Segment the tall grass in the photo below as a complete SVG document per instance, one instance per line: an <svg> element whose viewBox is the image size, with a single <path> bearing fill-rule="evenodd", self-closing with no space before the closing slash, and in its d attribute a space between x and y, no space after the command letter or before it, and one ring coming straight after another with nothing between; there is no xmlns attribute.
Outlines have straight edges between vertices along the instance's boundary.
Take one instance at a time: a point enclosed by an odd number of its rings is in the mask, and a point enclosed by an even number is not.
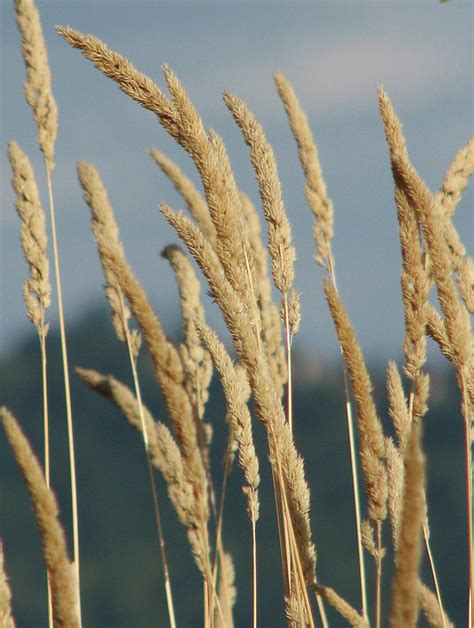
<svg viewBox="0 0 474 628"><path fill-rule="evenodd" d="M456 155L438 191L431 192L412 165L395 109L383 87L379 92L379 105L392 169L402 257L401 282L405 322L403 375L393 361L387 368L388 410L396 437L385 434L362 349L338 288L332 246L334 209L327 192L316 146L306 116L287 78L275 74L277 90L287 114L305 177L307 204L314 217L315 258L328 274L322 285L337 334L342 359L341 394L345 401L353 487L360 598L351 603L317 576L317 554L311 526L311 502L304 462L295 442L299 422L293 407L292 342L300 327L301 305L294 283L295 250L273 150L252 110L238 97L226 92L223 100L241 131L255 172L266 229L266 241L262 239L259 211L237 185L223 140L215 131L207 129L178 77L166 66L162 67L168 93L97 38L66 27L57 27L57 33L132 99L156 115L160 124L191 158L201 178L203 195L173 162L154 148L150 154L184 199L188 215L161 204L160 211L185 246L170 245L162 252L177 276L184 338L178 346L170 340L127 260L109 199L96 167L79 161L77 174L89 209L116 336L124 343L134 382L134 392L112 376L89 369L76 370L86 385L111 401L142 435L168 609L168 625L176 626L172 560L166 549L154 471L161 473L179 522L184 526L202 586L202 615L193 621L208 627L232 627L237 586L223 518L227 478L235 457L241 469L250 532L251 598L248 602L254 628L258 625L259 579L264 574L259 562L259 512L262 499L273 503L278 532L285 611L288 627L328 625L326 607L331 605L350 626L416 626L421 609L429 626L452 626L436 575L435 562L429 540L425 464L422 436L429 395L426 346L431 337L456 372L465 439L465 514L468 563L466 604L469 627L472 619L472 533L471 428L474 393L473 343L469 315L474 312L474 267L453 224L452 215L474 169L474 140L470 140ZM46 368L46 313L50 298L45 222L31 166L19 147L12 142L9 152L18 212L22 221L21 242L31 272L24 291L28 315L37 327L43 352L45 449L43 471L12 413L3 407L0 418L30 493L44 549L49 586L50 626L80 626L79 542L71 404L66 392L72 481L74 557L70 563L49 473ZM40 22L33 0L15 0L27 72L26 98L33 109L46 166L59 304L61 298L52 188L56 112ZM221 476L211 470L211 425L206 411L213 368L220 379L225 396L228 437ZM142 403L136 362L143 337L164 400L170 426L156 420ZM232 338L236 360L208 324L200 298L202 283L219 308ZM254 444L253 430L256 420L265 428L274 495L260 491L260 461ZM0 615L7 626L14 625L14 611L1 557ZM373 559L374 587L368 590L364 551ZM433 579L423 583L420 565L426 551ZM60 317L66 388L68 376L64 321ZM390 605L382 607L382 589L390 576ZM360 494L363 489L368 509L363 517ZM382 567L391 556L394 568ZM279 293L279 304L273 300L273 288ZM318 542L318 553L324 553L324 542ZM202 272L198 277L191 258Z"/></svg>

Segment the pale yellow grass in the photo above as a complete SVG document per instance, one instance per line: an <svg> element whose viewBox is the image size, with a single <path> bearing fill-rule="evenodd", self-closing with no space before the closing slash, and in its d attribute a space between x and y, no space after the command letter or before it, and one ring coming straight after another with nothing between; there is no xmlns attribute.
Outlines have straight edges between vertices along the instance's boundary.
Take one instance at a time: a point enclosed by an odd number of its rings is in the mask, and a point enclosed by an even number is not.
<svg viewBox="0 0 474 628"><path fill-rule="evenodd" d="M472 139L455 156L438 192L432 194L412 166L399 120L385 90L380 90L380 109L389 148L402 258L401 283L405 328L401 343L405 356L403 371L392 361L387 368L388 411L395 437L386 434L374 398L371 379L357 335L337 287L332 246L334 209L325 186L317 148L306 116L285 76L274 76L297 145L308 205L314 217L316 260L328 273L323 286L344 362L344 395L349 436L359 565L360 601L353 604L333 588L318 581L310 492L303 459L298 449L298 417L293 416L292 343L301 321L301 304L294 286L295 251L273 150L257 117L241 99L226 92L224 98L248 145L267 229L266 243L262 242L259 210L238 187L226 146L218 133L207 129L179 79L169 67L162 68L169 96L152 80L94 36L59 26L56 31L141 106L155 113L164 129L188 154L201 179L203 195L184 172L155 148L150 153L184 200L190 217L161 204L160 210L188 251L171 244L162 252L176 276L184 337L179 345L170 339L127 260L108 196L97 170L85 161L78 164L79 180L90 212L117 338L127 345L135 392L113 377L88 369L77 369L85 384L110 400L143 436L167 595L169 626L177 625L152 466L162 474L179 522L185 526L203 588L202 622L205 628L233 628L233 611L240 579L226 541L224 506L227 479L235 456L242 470L249 541L252 628L258 628L259 578L266 576L259 562L257 524L263 499L259 476L263 461L252 438L256 418L266 433L281 561L284 606L288 627L329 625L324 604L331 606L349 626L415 626L421 609L429 626L452 626L444 608L429 540L422 431L428 419L429 384L426 345L430 336L456 370L465 425L467 551L469 559L469 622L471 617L472 573L471 421L474 398L472 335L468 313L473 309L474 265L450 219L474 169ZM50 625L80 627L78 531L74 524L74 563L70 563L54 496L23 433L9 410L1 409L2 422L29 489L42 540L52 593ZM46 337L44 314L50 302L45 223L28 159L13 142L10 147L23 250L31 271L25 292L28 314ZM38 14L32 0L15 1L27 72L27 99L33 109L47 169L59 302L61 298L52 190L56 112ZM222 474L213 472L212 426L207 408L214 364L227 400L223 420L228 430ZM168 422L155 420L142 402L138 374L138 356L143 336L164 401ZM221 312L232 339L235 358L207 323L201 299L201 279ZM8 628L14 625L10 591L4 570L0 568L0 615ZM363 550L375 559L373 602L368 601ZM381 567L393 553L390 606L382 608L382 587L390 571ZM430 563L435 593L420 580L423 543ZM367 513L362 521L357 466L364 472ZM71 471L74 475L71 407L68 400ZM68 382L64 327L61 323L65 377ZM430 303L432 289L436 289L440 312ZM77 522L76 488L72 480L74 518ZM272 283L280 293L280 308L273 299ZM353 437L352 400L359 437ZM394 552L387 552L383 542L391 542ZM325 552L324 540L318 539L319 552ZM384 529L389 521L392 541Z"/></svg>

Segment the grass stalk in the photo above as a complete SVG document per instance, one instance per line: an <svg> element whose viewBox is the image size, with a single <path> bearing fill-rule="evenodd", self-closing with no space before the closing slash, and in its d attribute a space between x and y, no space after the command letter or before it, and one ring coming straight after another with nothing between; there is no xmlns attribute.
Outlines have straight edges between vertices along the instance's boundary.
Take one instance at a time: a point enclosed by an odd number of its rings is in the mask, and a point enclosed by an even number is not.
<svg viewBox="0 0 474 628"><path fill-rule="evenodd" d="M349 442L354 509L357 544L361 598L362 615L365 620L368 620L367 588L365 570L365 558L362 544L361 527L361 519L360 496L357 461L354 433L354 423L347 370L345 365L342 347L339 342L339 347L343 365L343 380L347 427ZM332 284L337 293L337 287L333 256L330 250L328 257L328 273Z"/></svg>
<svg viewBox="0 0 474 628"><path fill-rule="evenodd" d="M286 291L283 296L284 315L285 323L285 336L287 360L288 377L287 386L287 420L290 430L293 431L293 402L292 379L292 366L291 351L292 339L289 320L288 301L288 294Z"/></svg>
<svg viewBox="0 0 474 628"><path fill-rule="evenodd" d="M322 597L321 596L318 592L316 587L313 587L315 597L323 628L329 628L329 625Z"/></svg>
<svg viewBox="0 0 474 628"><path fill-rule="evenodd" d="M311 626L314 627L314 621L307 591L297 543L289 509L279 453L273 429L271 429L271 433L274 446L274 452L278 474L279 500L280 508L277 503L277 511L281 511L283 523L284 551L286 559L288 583L286 596L291 596L291 591L292 575L298 584L298 594L302 593L307 614Z"/></svg>
<svg viewBox="0 0 474 628"><path fill-rule="evenodd" d="M41 324L38 330L41 350L42 375L43 403L43 421L44 443L44 456L45 482L48 489L50 489L50 455L49 432L48 388L47 383L47 364L46 341L46 333L44 321L44 313L43 311ZM53 611L52 602L51 581L49 572L48 570L47 575L48 605L48 624L49 628L53 628Z"/></svg>
<svg viewBox="0 0 474 628"><path fill-rule="evenodd" d="M467 393L466 378L462 369L460 375L460 380L462 400L462 410L464 419L465 451L465 486L466 498L467 520L467 543L468 565L468 626L472 626L473 598L474 591L473 588L473 533L472 526L473 522L472 511L472 465L471 434L471 419L469 413L469 401L467 397Z"/></svg>
<svg viewBox="0 0 474 628"><path fill-rule="evenodd" d="M431 571L436 593L440 614L442 625L443 628L446 628L445 615L442 602L441 593L438 580L434 562L429 541L429 537L427 525L425 520L422 527L423 537Z"/></svg>
<svg viewBox="0 0 474 628"><path fill-rule="evenodd" d="M252 523L252 628L257 628L258 617L257 578L257 552L256 529L256 522L254 518L251 523Z"/></svg>
<svg viewBox="0 0 474 628"><path fill-rule="evenodd" d="M277 521L279 540L283 578L284 590L285 596L290 596L290 591L291 575L290 558L287 539L287 532L285 519L282 515L281 498L281 485L272 465L272 474L274 493L274 501L276 509Z"/></svg>
<svg viewBox="0 0 474 628"><path fill-rule="evenodd" d="M298 606L302 612L303 606L306 610L306 614L310 627L314 628L315 626L311 605L308 594L299 554L298 548L286 497L286 492L284 488L281 492L283 517L285 524L288 559L290 563L290 569L289 567L290 576L294 576L294 580L296 585L296 594L299 598L299 602ZM301 619L301 625L306 625L303 616ZM291 595L291 587L288 594ZM290 587L292 580L290 578Z"/></svg>
<svg viewBox="0 0 474 628"><path fill-rule="evenodd" d="M352 405L349 399L349 391L347 374L344 366L343 371L343 376L346 401L345 405L346 409L347 427L349 442L353 496L356 530L360 586L361 594L362 617L366 620L368 619L367 602L367 593L365 571L365 561L362 543L361 530L361 517L359 485L355 443L354 432L354 426L352 410Z"/></svg>
<svg viewBox="0 0 474 628"><path fill-rule="evenodd" d="M299 584L297 592L303 599L303 603L307 613L307 618L311 628L315 628L315 624L312 612L311 604L309 598L304 576L299 558L299 554L293 527L290 519L289 533L291 545L293 564L293 569L297 577ZM285 495L285 508L287 508L286 497ZM304 618L302 624L304 626ZM288 517L289 519L289 512Z"/></svg>
<svg viewBox="0 0 474 628"><path fill-rule="evenodd" d="M210 551L207 535L207 531L205 525L201 523L200 531L203 540L202 544L205 550L206 561L204 578L205 598L205 626L214 627L214 609L217 609L222 625L225 626L225 620L217 592L217 589L214 583L209 557Z"/></svg>
<svg viewBox="0 0 474 628"><path fill-rule="evenodd" d="M282 478L275 476L275 471L272 465L272 476L278 528L278 536L280 544L281 561L283 574L283 581L285 596L289 597L291 588L291 559L288 540L288 533L285 517L282 517L281 496ZM288 302L287 293L285 293L285 313L287 345L287 360L291 360L291 348L288 342L289 335L288 310ZM288 368L288 414L290 427L290 409L292 408L291 397L291 362L287 362ZM244 246L244 256L249 283L251 289L255 294L250 267L247 253ZM253 613L254 621L256 621L256 591L257 587L256 578L257 569L255 564L252 570L254 580L253 587L255 594L253 605ZM257 348L261 351L261 341L260 334L256 332ZM253 547L252 552L253 560L256 561L256 548ZM276 451L275 438L272 430L273 447Z"/></svg>
<svg viewBox="0 0 474 628"><path fill-rule="evenodd" d="M227 481L230 469L229 458L227 458L224 471L222 483L222 488L218 511L215 515L216 525L216 538L214 559L212 573L213 585L216 589L218 565L219 558L222 553L222 530L224 506L227 488Z"/></svg>
<svg viewBox="0 0 474 628"><path fill-rule="evenodd" d="M79 544L77 490L74 435L70 389L69 372L67 349L67 342L65 328L60 269L54 203L54 198L52 184L52 173L45 159L46 173L51 222L53 246L53 254L57 289L61 345L67 420L71 490L72 514L73 536L73 547L74 565L76 576L78 589L80 593L80 567Z"/></svg>
<svg viewBox="0 0 474 628"><path fill-rule="evenodd" d="M382 577L382 521L376 521L376 541L377 545L376 566L375 596L375 628L381 628L381 623L382 611L381 607L382 603L381 595Z"/></svg>
<svg viewBox="0 0 474 628"><path fill-rule="evenodd" d="M210 624L209 593L209 584L207 580L203 578L203 594L204 616L204 628L210 628Z"/></svg>
<svg viewBox="0 0 474 628"><path fill-rule="evenodd" d="M168 561L167 562L166 548L160 513L157 489L149 449L149 441L148 432L143 410L143 406L140 387L136 365L136 358L133 352L129 329L126 319L124 309L124 302L122 294L119 287L117 287L120 297L120 303L127 346L139 411L149 479L154 511L156 527L165 584L165 590L170 628L176 628L176 623L172 593Z"/></svg>
<svg viewBox="0 0 474 628"><path fill-rule="evenodd" d="M44 454L45 480L48 488L50 488L50 456L49 433L49 422L48 399L47 372L46 334L44 328L44 314L43 316L43 320L39 330L39 336L41 352L42 372L43 402Z"/></svg>
<svg viewBox="0 0 474 628"><path fill-rule="evenodd" d="M169 97L125 58L107 48L100 40L65 27L56 30L134 100L157 115L163 127L193 159L204 186L205 202L173 165L157 159L190 206L197 203L194 223L162 205L161 210L193 255L209 284L209 295L220 307L240 361L237 370L228 356L235 396L247 413L230 428L220 496L214 489L205 408L212 369L191 321L201 319L198 279L180 291L186 342L178 348L167 336L124 257L116 225L112 224L111 244L105 236L107 222L95 216L96 237L108 287L115 276L136 398L131 424L142 431L171 628L177 625L153 464L164 474L171 500L187 530L194 557L203 580L204 628L227 628L233 624L232 609L235 598L233 561L224 551L223 518L234 444L239 443L239 463L244 471L251 529L252 628L258 624L257 574L258 462L251 436L251 419L247 404L252 392L257 417L266 429L277 519L288 628L320 624L308 587L314 588L323 628L328 628L324 599L352 626L370 626L363 545L374 558L375 578L370 616L374 625L415 626L421 604L429 624L447 626L429 538L421 428L429 394L429 375L423 371L427 330L431 329L444 355L455 365L464 423L465 490L468 568L468 627L472 627L474 595L472 484L472 336L467 314L474 312L471 290L474 280L474 267L449 220L474 168L471 149L465 148L454 161L438 195L433 196L409 162L401 125L384 90L380 89L380 107L390 151L402 249L402 291L405 313L405 372L412 384L408 402L398 370L393 362L388 380L389 409L398 443L386 435L376 410L371 381L356 334L338 294L332 248L333 214L308 122L284 76L274 76L297 143L306 182L306 200L315 218L316 262L325 269L324 289L336 330L343 362L343 377L359 567L361 614L332 589L317 584L315 546L311 535L310 498L302 457L295 447L292 368L292 344L300 323L300 298L293 288L295 254L273 151L253 114L241 100L225 92L224 99L249 146L268 229L268 244L274 284L282 296L280 313L273 302L260 231L240 198L225 146L215 131L207 130L176 75L165 65L164 71ZM66 538L58 518L58 506L50 485L50 460L45 313L39 330L42 366L45 481L42 470L12 414L0 408L0 416L29 489L42 539L47 570L49 628L80 628L80 555L74 434L52 178L57 119L44 43L34 0L14 0L27 72L25 96L34 113L40 147L45 159L57 290L68 438L72 513L73 563L68 559ZM129 329L123 292L144 335L176 436L161 422L156 423L143 405L137 371L140 337ZM389 513L392 523L395 571L390 617L382 601L383 521ZM419 579L422 531L437 597ZM358 463L364 471L369 519L361 523ZM34 283L44 281L43 265L28 260L33 271L24 291L35 293ZM18 204L40 205L17 175ZM429 294L434 280L444 321L429 304ZM26 230L21 236L24 249L42 242ZM285 349L281 337L281 322L285 330ZM358 439L354 431L354 417L358 423Z"/></svg>
<svg viewBox="0 0 474 628"><path fill-rule="evenodd" d="M433 556L429 539L429 535L426 516L422 526L423 539L434 584L443 628L446 628L445 619L445 615L443 607L441 593L438 580ZM410 426L413 419L413 410L415 395L415 383L412 381L408 404L408 411Z"/></svg>

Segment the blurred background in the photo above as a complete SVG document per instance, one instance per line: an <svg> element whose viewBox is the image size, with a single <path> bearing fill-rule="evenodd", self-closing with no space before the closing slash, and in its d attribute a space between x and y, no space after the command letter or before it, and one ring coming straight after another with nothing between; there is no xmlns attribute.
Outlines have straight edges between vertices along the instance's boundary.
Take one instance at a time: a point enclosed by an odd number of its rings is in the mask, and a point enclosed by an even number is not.
<svg viewBox="0 0 474 628"><path fill-rule="evenodd" d="M334 246L339 287L367 356L382 414L384 414L384 375L388 358L402 362L403 315L399 288L400 258L391 173L377 102L377 87L383 83L402 121L412 162L432 189L437 189L453 156L473 132L472 3L400 2L166 2L72 1L38 2L60 114L54 179L63 287L71 364L94 368L131 381L123 348L114 340L102 291L102 277L89 225L90 219L76 179L75 163L79 158L95 164L108 188L129 259L171 337L179 339L179 305L172 273L159 251L177 239L157 209L160 200L181 209L182 202L146 152L154 146L176 161L198 186L192 162L161 128L155 117L135 104L54 33L54 24L65 24L98 36L165 88L159 67L165 62L179 75L205 122L224 136L239 184L258 205L258 195L246 147L220 96L224 88L242 97L257 114L274 148L297 251L296 286L302 293L303 326L294 343L296 359L296 441L304 454L312 492L313 531L318 549L318 577L357 604L356 556L352 525L350 481L337 344L321 289L322 273L313 260L312 220L304 198L304 182L287 119L273 85L272 72L281 70L292 83L310 120L335 214ZM73 399L76 428L83 572L83 612L85 625L106 627L167 625L142 444L121 417L74 379ZM0 368L1 398L19 417L39 454L42 450L39 343L26 317L21 288L28 272L18 242L19 221L14 208L6 146L14 138L32 159L46 208L45 180L31 113L23 98L24 65L11 2L0 1L1 84L1 263ZM462 465L462 427L452 375L430 345L431 407L425 430L432 539L447 607L456 623L462 622L465 582ZM0 439L0 525L19 627L46 624L42 561L29 499L4 440ZM200 581L182 532L161 488L175 599L179 626L200 625ZM52 471L67 528L69 524L67 453L55 306L50 310L49 360L54 461ZM225 525L227 546L236 560L238 591L236 626L249 625L249 539L239 470L232 477ZM261 520L261 623L266 626L283 626L272 503L268 497ZM217 384L208 409L215 427L214 465L218 474L224 439L222 398ZM472 185L458 208L454 221L472 252ZM141 360L145 399L158 419L164 412L146 355ZM229 341L216 307L205 297L208 321ZM257 427L262 461L267 454L261 432Z"/></svg>

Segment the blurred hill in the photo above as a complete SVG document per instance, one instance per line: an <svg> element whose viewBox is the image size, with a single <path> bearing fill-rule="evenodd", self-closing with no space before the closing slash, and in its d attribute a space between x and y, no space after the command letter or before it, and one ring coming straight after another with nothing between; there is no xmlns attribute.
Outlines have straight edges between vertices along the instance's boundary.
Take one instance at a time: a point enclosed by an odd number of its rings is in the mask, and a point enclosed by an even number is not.
<svg viewBox="0 0 474 628"><path fill-rule="evenodd" d="M107 628L148 628L167 625L161 572L142 442L123 417L106 401L84 387L72 373L72 396L76 443L82 575L83 626ZM317 577L358 606L356 552L353 525L351 484L340 364L320 363L317 356L307 355L300 350L295 353L295 408L296 442L303 455L312 492L312 527L318 553ZM427 454L428 495L432 544L446 606L455 625L463 623L466 575L463 482L462 424L457 393L451 372L438 369L432 375L432 395L423 438ZM4 435L0 433L0 534L4 542L5 560L13 592L13 604L18 627L47 626L45 577L39 542L28 495ZM0 362L1 402L11 408L22 424L41 460L43 452L40 359L37 338L33 335ZM260 626L284 627L278 547L274 519L273 496L263 429L256 424L257 445L263 469L262 511L258 529ZM163 482L158 477L160 500L179 627L201 626L202 591L200 577L190 555L185 534L169 504ZM68 333L71 366L83 366L111 374L130 385L131 379L124 346L117 342L107 315L103 311L92 313ZM246 517L240 470L235 467L230 477L224 524L224 545L234 556L238 594L234 618L237 627L250 625L250 529ZM60 500L63 524L70 535L69 477L66 428L58 336L51 331L48 337L48 363L52 449L52 482ZM225 441L223 396L214 379L206 414L213 420L214 432L212 465L215 475L220 474L220 463ZM165 418L162 400L145 350L139 361L144 400L156 418ZM384 378L386 365L374 363L370 367L381 415L385 413ZM331 626L343 625L338 618L331 615ZM374 565L367 558L370 584ZM432 586L428 574L424 580Z"/></svg>

